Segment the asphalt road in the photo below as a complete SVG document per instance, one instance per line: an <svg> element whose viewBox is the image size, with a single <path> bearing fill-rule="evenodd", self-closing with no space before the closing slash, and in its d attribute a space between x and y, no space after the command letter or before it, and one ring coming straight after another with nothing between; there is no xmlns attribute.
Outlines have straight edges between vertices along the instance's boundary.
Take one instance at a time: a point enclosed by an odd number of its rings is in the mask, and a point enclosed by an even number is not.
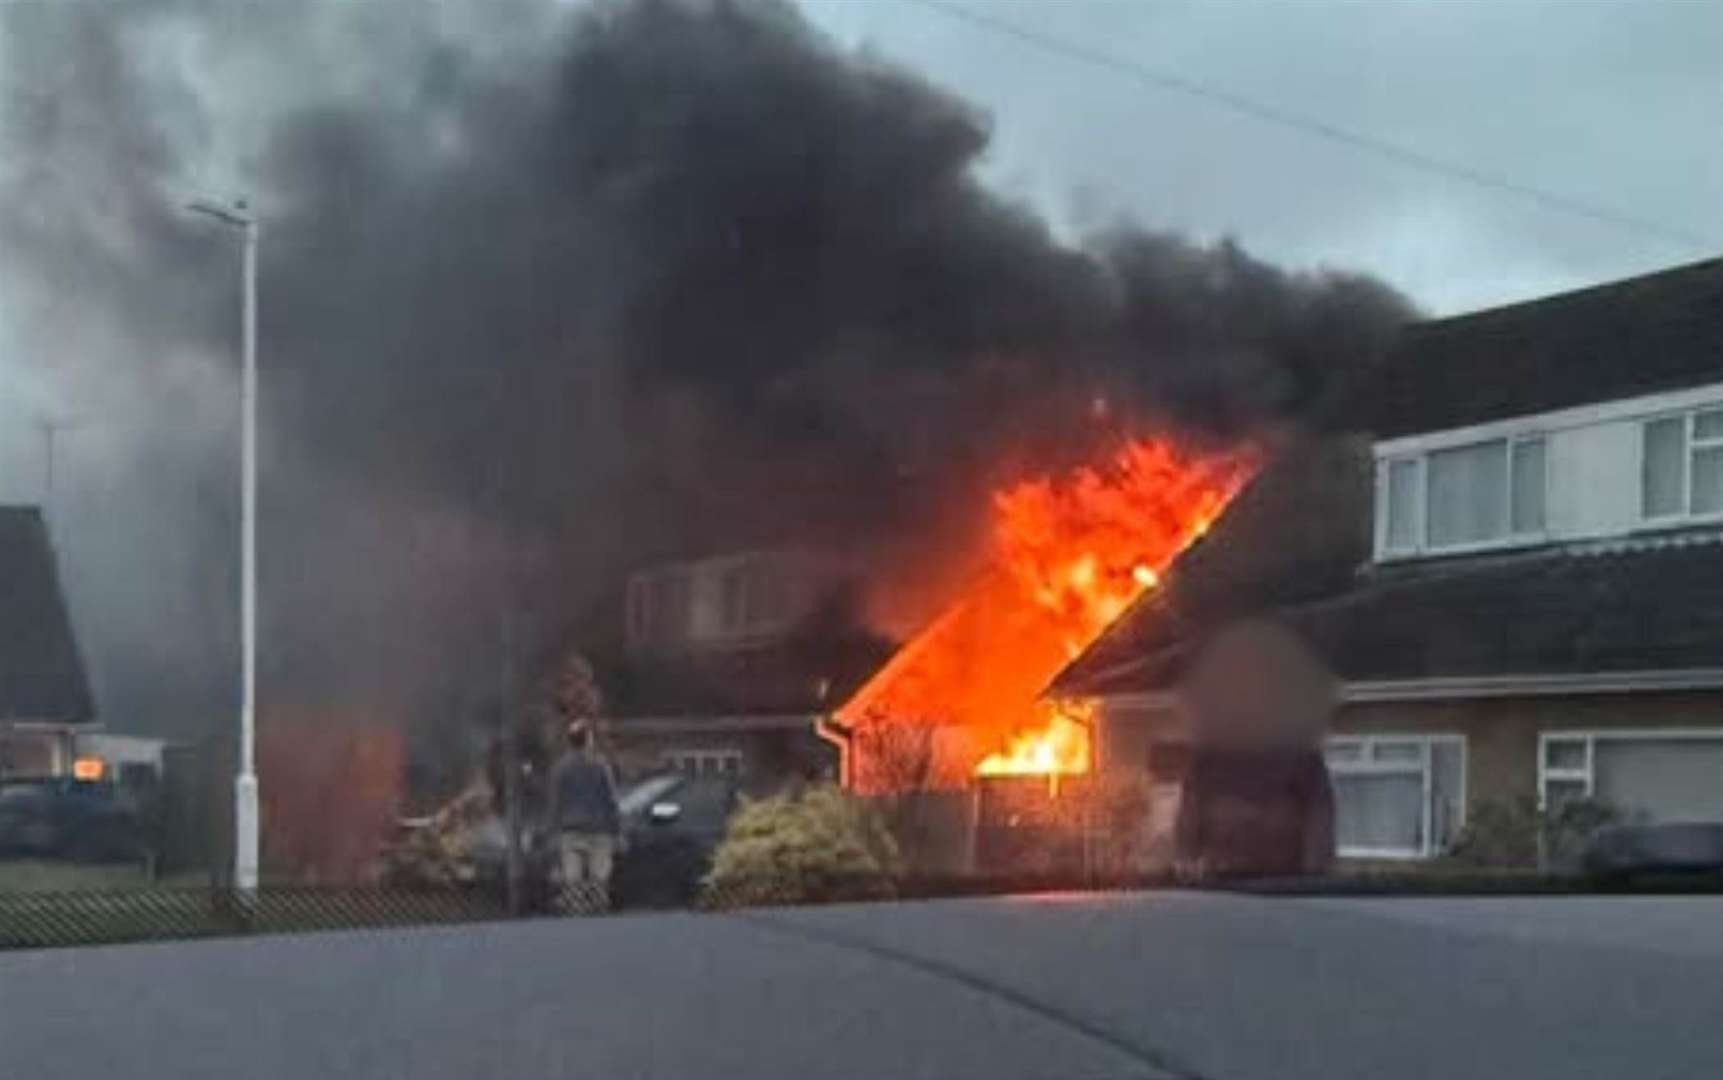
<svg viewBox="0 0 1723 1080"><path fill-rule="evenodd" d="M1417 1077L1714 1078L1723 1074L1723 897L1327 900L1168 893L1104 897L1053 897L848 906L723 916L659 915L0 954L0 1073L9 1076L183 1078L505 1077L1090 1080L1173 1075L1245 1080L1404 1080Z"/></svg>

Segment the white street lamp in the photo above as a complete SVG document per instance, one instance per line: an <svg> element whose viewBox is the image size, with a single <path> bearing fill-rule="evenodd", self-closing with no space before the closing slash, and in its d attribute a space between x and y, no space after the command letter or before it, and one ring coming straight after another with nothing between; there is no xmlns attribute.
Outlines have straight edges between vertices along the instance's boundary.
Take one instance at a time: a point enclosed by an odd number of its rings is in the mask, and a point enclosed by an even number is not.
<svg viewBox="0 0 1723 1080"><path fill-rule="evenodd" d="M235 852L234 877L236 888L249 891L257 888L259 860L259 787L255 769L256 581L256 408L257 394L256 339L258 221L243 199L229 205L201 199L188 204L188 209L243 231L242 377L241 394L242 454L241 567L240 599L242 644L242 669L239 764L235 784Z"/></svg>

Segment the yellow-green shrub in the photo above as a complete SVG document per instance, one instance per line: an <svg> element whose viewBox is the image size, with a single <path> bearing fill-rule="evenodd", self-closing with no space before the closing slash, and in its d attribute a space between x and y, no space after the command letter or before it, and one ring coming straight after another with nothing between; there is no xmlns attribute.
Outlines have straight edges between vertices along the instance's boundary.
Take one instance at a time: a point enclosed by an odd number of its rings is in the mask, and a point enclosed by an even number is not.
<svg viewBox="0 0 1723 1080"><path fill-rule="evenodd" d="M898 848L877 811L867 802L829 785L807 787L757 800L745 801L730 819L705 882L706 901L717 906L873 898L892 895L901 866Z"/></svg>

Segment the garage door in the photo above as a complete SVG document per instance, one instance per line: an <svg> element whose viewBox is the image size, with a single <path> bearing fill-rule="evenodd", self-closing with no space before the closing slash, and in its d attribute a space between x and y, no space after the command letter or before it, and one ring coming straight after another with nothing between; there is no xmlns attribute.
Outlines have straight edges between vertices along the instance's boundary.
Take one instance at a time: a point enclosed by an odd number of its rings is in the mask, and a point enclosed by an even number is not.
<svg viewBox="0 0 1723 1080"><path fill-rule="evenodd" d="M1599 737L1593 747L1595 796L1631 813L1655 821L1723 821L1723 737L1642 739Z"/></svg>

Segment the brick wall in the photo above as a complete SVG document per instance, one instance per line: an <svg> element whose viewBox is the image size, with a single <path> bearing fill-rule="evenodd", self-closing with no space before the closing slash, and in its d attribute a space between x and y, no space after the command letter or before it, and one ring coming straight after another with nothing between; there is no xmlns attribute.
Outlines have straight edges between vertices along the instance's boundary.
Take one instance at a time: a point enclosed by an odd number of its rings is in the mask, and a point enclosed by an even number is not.
<svg viewBox="0 0 1723 1080"><path fill-rule="evenodd" d="M1484 800L1536 795L1539 732L1568 729L1723 728L1723 692L1698 693L1610 694L1433 702L1362 703L1342 705L1333 724L1335 734L1443 733L1466 736L1468 808Z"/></svg>

